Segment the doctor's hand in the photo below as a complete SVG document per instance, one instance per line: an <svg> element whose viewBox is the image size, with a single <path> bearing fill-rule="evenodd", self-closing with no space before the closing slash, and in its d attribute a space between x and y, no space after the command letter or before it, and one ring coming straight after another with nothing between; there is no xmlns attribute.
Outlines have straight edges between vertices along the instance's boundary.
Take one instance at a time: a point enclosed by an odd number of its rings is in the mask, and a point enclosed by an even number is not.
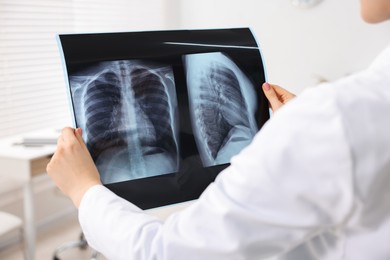
<svg viewBox="0 0 390 260"><path fill-rule="evenodd" d="M267 83L262 84L263 91L270 104L270 106L273 112L277 111L277 110L289 101L295 97L295 95L291 93L279 86Z"/></svg>
<svg viewBox="0 0 390 260"><path fill-rule="evenodd" d="M85 192L91 187L98 184L101 184L99 173L87 148L82 138L82 132L80 128L76 129L68 127L62 130L57 142L57 149L47 167L48 174L53 180L58 187L66 196L70 197L76 207L78 207Z"/></svg>

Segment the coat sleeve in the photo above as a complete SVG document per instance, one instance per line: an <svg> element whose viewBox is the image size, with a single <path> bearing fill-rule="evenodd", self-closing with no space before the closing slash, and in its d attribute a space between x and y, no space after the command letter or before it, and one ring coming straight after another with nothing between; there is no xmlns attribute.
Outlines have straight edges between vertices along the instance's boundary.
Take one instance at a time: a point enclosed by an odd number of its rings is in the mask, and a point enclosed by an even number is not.
<svg viewBox="0 0 390 260"><path fill-rule="evenodd" d="M130 203L118 197L102 186L95 186L88 191L83 198L79 210L79 219L83 230L90 245L102 253L109 259L173 259L264 259L274 256L279 256L304 243L325 230L337 228L345 222L353 207L353 168L350 150L345 136L342 117L331 89L307 92L281 109L261 130L250 145L232 159L231 163L205 191L197 201L183 211L173 214L164 222L145 213Z"/></svg>

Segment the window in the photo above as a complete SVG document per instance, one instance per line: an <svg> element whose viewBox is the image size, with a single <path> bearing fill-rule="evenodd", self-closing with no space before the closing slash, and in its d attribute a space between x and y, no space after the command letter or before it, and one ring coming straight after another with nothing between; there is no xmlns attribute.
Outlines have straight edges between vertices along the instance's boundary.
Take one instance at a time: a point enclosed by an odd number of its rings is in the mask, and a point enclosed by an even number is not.
<svg viewBox="0 0 390 260"><path fill-rule="evenodd" d="M108 1L104 0L1 0L0 7L0 137L5 137L11 135L44 128L61 128L66 125L71 125L71 119L63 70L55 36L60 33L103 32L166 29L166 16L165 0L112 0Z"/></svg>

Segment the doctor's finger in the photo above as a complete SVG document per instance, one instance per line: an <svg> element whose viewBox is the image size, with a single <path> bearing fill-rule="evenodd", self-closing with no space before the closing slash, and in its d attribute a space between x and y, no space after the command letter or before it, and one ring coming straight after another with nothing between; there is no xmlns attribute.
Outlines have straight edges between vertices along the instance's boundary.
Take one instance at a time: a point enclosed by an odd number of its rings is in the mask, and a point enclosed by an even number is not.
<svg viewBox="0 0 390 260"><path fill-rule="evenodd" d="M82 129L80 128L76 128L78 129L75 129L74 133L77 139L81 146L84 146L82 147L86 148L86 145L82 137Z"/></svg>
<svg viewBox="0 0 390 260"><path fill-rule="evenodd" d="M58 139L57 137L57 147L61 145L62 145L63 141L63 139L62 135L59 135Z"/></svg>
<svg viewBox="0 0 390 260"><path fill-rule="evenodd" d="M63 142L68 144L73 142L76 141L77 141L77 139L75 135L75 129L70 127L66 127L62 129L61 134L63 141Z"/></svg>
<svg viewBox="0 0 390 260"><path fill-rule="evenodd" d="M279 86L278 85L270 84L272 88L273 88L275 92L278 97L279 101L282 101L280 102L285 103L289 101L295 97L295 94L294 94Z"/></svg>
<svg viewBox="0 0 390 260"><path fill-rule="evenodd" d="M276 110L282 106L282 102L280 101L279 97L272 86L268 83L264 83L262 87L263 89L263 91L270 104L271 109L275 112Z"/></svg>

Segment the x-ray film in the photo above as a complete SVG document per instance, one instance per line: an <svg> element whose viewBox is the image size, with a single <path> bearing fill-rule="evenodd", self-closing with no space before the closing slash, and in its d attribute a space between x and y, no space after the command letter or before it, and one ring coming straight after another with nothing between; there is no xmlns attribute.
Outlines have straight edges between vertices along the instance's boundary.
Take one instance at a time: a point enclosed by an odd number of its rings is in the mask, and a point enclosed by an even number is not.
<svg viewBox="0 0 390 260"><path fill-rule="evenodd" d="M165 31L59 35L58 40L62 51L74 126L82 128L84 140L98 169L103 184L122 197L145 209L196 199L221 170L228 166L231 158L247 146L269 117L268 104L261 90L261 85L266 81L260 50L249 28L229 29Z"/></svg>

